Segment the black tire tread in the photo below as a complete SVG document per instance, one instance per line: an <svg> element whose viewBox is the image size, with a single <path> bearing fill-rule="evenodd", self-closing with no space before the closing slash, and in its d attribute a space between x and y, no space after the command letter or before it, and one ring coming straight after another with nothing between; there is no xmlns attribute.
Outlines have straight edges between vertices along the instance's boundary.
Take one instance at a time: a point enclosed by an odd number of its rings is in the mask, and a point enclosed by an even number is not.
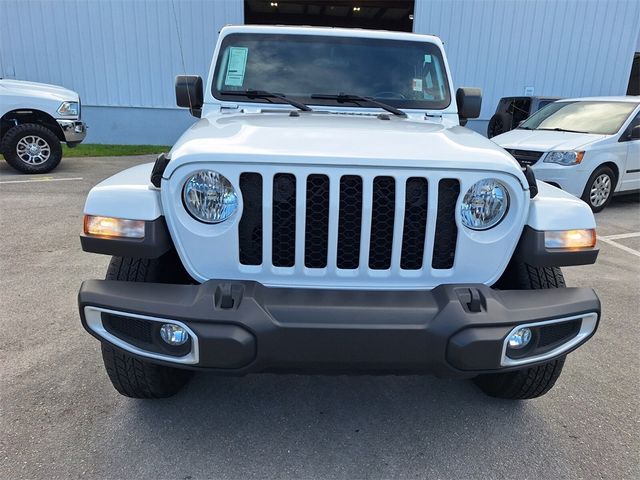
<svg viewBox="0 0 640 480"><path fill-rule="evenodd" d="M137 358L122 350L103 341L102 346L102 355L106 371L115 389L121 394L128 397L142 399L165 398L176 394L185 384L191 376L191 371L156 364ZM109 280L139 282L160 282L162 278L163 266L167 266L168 258L146 259L126 257L112 257L105 278Z"/></svg>
<svg viewBox="0 0 640 480"><path fill-rule="evenodd" d="M171 396L178 392L188 379L190 372L154 364L138 359L117 348L103 342L102 347L102 355L106 371L115 389L121 394L128 397L145 399L164 398Z"/></svg>

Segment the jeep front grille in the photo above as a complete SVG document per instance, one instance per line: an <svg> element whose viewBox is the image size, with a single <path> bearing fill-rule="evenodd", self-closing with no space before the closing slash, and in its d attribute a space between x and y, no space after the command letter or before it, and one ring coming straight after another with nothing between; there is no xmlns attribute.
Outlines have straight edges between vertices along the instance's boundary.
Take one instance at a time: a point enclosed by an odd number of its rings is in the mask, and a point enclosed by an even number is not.
<svg viewBox="0 0 640 480"><path fill-rule="evenodd" d="M444 178L431 184L428 178L414 177L398 180L390 176L374 176L365 182L361 176L352 174L333 177L321 174L310 174L303 178L289 173L280 173L264 178L260 173L246 172L240 175L240 185L244 206L238 229L239 260L242 265L258 265L269 264L275 267L294 267L302 258L307 269L322 269L329 266L341 270L352 270L364 268L374 271L390 270L397 261L396 268L407 271L423 269L426 265L437 270L451 269L454 265L458 232L455 220L455 207L460 191L459 180ZM435 218L428 218L429 187L437 189L437 206ZM271 231L270 258L263 258L265 249L263 231ZM338 215L336 235L330 233L331 212ZM435 221L435 238L427 239L428 223ZM265 195L263 182L271 182L270 195ZM263 222L270 222L270 228L264 228ZM399 253L394 261L394 251ZM332 189L332 181L337 183Z"/></svg>

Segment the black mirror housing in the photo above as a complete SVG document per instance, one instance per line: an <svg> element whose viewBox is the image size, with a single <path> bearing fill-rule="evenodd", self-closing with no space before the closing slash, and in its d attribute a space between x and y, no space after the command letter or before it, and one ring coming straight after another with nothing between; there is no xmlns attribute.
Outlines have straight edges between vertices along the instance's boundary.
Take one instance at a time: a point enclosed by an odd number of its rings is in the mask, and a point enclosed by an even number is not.
<svg viewBox="0 0 640 480"><path fill-rule="evenodd" d="M457 88L456 95L456 99L458 110L458 114L463 125L465 124L467 119L479 118L480 114L482 98L481 89L479 88L465 87Z"/></svg>
<svg viewBox="0 0 640 480"><path fill-rule="evenodd" d="M176 101L178 107L189 108L191 113L194 117L200 118L202 107L204 102L203 97L203 82L201 76L185 75L180 75L176 77L175 83Z"/></svg>

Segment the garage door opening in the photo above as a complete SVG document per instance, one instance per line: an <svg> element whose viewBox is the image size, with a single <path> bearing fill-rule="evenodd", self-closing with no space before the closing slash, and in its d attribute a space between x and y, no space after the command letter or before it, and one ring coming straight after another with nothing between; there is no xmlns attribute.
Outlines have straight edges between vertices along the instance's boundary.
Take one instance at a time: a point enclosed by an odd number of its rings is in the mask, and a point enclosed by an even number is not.
<svg viewBox="0 0 640 480"><path fill-rule="evenodd" d="M374 29L413 32L414 0L407 1L403 0L386 1L376 0L350 1L330 0L244 0L245 24L301 25Z"/></svg>

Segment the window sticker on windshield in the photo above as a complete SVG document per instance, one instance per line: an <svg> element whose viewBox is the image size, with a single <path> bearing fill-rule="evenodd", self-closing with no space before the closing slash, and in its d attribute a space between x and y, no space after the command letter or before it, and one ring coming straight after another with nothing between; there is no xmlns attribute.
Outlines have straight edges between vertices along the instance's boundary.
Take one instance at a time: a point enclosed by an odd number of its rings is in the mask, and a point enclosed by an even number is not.
<svg viewBox="0 0 640 480"><path fill-rule="evenodd" d="M423 90L423 83L422 79L418 78L414 78L412 82L412 87L413 91L420 92L424 91Z"/></svg>
<svg viewBox="0 0 640 480"><path fill-rule="evenodd" d="M230 47L229 52L229 57L225 79L225 86L235 86L240 87L243 85L248 53L248 48L244 47Z"/></svg>
<svg viewBox="0 0 640 480"><path fill-rule="evenodd" d="M425 54L424 57L424 62L425 64L430 63L428 64L432 63L432 56L429 54Z"/></svg>

